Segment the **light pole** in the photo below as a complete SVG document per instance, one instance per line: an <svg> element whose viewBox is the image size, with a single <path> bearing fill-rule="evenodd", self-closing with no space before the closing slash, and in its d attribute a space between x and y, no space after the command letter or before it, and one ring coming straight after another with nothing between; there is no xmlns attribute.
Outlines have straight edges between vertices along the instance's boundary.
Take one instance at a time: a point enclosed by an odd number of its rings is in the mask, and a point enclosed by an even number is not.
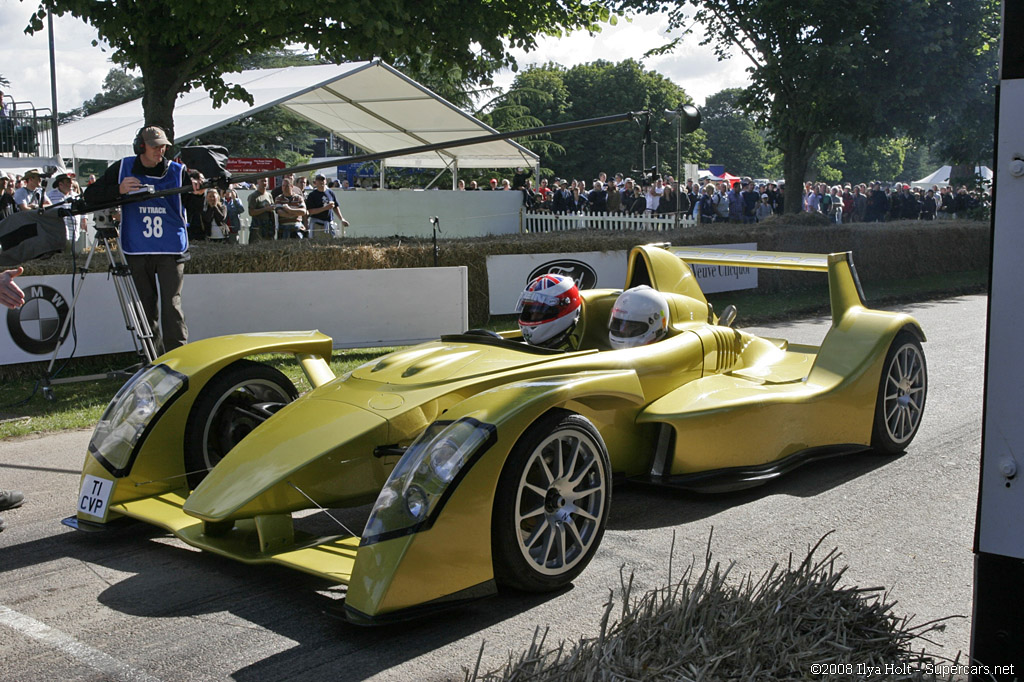
<svg viewBox="0 0 1024 682"><path fill-rule="evenodd" d="M51 89L52 123L53 155L59 158L58 116L55 65L54 32L53 31L53 15L52 10L47 13L48 25L49 49L49 58L51 82Z"/></svg>
<svg viewBox="0 0 1024 682"><path fill-rule="evenodd" d="M701 114L696 107L690 104L680 105L678 110L667 110L666 114L676 118L676 184L676 208L674 222L674 229L678 229L680 222L680 210L682 179L681 152L681 137L684 132L688 134L698 129L701 123ZM685 131L684 128L684 118L685 120Z"/></svg>

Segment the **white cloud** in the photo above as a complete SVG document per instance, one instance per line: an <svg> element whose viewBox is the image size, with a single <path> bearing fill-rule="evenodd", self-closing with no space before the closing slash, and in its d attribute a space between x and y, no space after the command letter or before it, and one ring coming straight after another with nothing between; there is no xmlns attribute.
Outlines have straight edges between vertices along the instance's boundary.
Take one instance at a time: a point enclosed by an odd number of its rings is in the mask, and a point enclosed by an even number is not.
<svg viewBox="0 0 1024 682"><path fill-rule="evenodd" d="M51 84L49 64L49 41L46 29L31 36L23 32L37 6L33 0L0 0L0 35L4 36L0 44L0 73L12 84L4 91L19 101L30 101L35 107L49 109L51 105ZM103 78L112 66L108 54L91 44L97 37L95 30L83 22L68 16L54 18L54 38L58 110L65 111L76 107L101 91Z"/></svg>

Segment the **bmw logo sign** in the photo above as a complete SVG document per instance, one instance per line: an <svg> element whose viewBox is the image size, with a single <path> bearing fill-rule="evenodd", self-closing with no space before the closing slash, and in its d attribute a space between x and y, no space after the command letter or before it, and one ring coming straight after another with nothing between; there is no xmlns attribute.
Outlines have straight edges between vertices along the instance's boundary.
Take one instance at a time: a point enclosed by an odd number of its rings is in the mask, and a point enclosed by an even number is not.
<svg viewBox="0 0 1024 682"><path fill-rule="evenodd" d="M595 270L588 264L579 260L567 259L546 262L532 271L526 281L530 282L538 276L546 274L555 274L570 277L574 280L579 289L591 289L596 288L598 280Z"/></svg>
<svg viewBox="0 0 1024 682"><path fill-rule="evenodd" d="M45 285L32 285L27 288L24 305L17 309L12 309L7 312L7 326L12 339L18 347L26 352L34 354L46 354L51 352L57 347L59 334L69 313L69 304L62 294L53 288Z"/></svg>

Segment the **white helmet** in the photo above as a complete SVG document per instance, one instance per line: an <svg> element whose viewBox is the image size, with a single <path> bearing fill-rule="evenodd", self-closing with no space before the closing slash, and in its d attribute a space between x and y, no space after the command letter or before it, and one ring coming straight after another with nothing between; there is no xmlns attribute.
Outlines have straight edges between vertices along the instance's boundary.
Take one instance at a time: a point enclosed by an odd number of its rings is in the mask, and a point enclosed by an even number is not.
<svg viewBox="0 0 1024 682"><path fill-rule="evenodd" d="M668 302L663 294L645 285L641 285L627 290L618 296L612 310L609 322L609 340L613 348L618 349L637 347L658 341L667 335L669 319Z"/></svg>
<svg viewBox="0 0 1024 682"><path fill-rule="evenodd" d="M544 274L531 281L521 295L517 303L516 310L519 314L519 325L525 340L532 345L552 347L556 346L574 329L580 314L581 300L577 286L572 278L555 274Z"/></svg>

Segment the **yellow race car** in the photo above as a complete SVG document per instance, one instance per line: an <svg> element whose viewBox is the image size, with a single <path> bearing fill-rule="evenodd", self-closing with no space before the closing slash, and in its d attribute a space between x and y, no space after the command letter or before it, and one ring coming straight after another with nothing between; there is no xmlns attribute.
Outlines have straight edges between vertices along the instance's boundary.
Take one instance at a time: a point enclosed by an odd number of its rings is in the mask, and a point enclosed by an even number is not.
<svg viewBox="0 0 1024 682"><path fill-rule="evenodd" d="M468 332L390 353L336 378L329 367L332 340L317 332L244 334L197 341L166 354L134 376L114 397L91 439L73 526L98 529L123 516L160 526L190 545L252 564L276 562L346 586L345 613L355 623L378 623L417 616L431 609L493 593L499 585L531 591L554 590L570 582L585 568L600 544L609 514L613 475L686 489L725 490L761 484L810 459L872 448L892 454L907 447L920 426L927 388L922 329L911 316L866 308L849 252L826 255L677 248L650 245L631 250L626 288L644 284L665 294L671 321L666 338L649 346L615 350L608 343L609 314L619 290L584 290L581 314L567 351L524 344L520 332ZM819 347L755 336L733 326L734 310L713 313L688 263L827 272L833 324ZM310 512L373 504L361 533L311 534L302 528ZM293 353L314 388L301 396L283 373L245 358L264 353Z"/></svg>

